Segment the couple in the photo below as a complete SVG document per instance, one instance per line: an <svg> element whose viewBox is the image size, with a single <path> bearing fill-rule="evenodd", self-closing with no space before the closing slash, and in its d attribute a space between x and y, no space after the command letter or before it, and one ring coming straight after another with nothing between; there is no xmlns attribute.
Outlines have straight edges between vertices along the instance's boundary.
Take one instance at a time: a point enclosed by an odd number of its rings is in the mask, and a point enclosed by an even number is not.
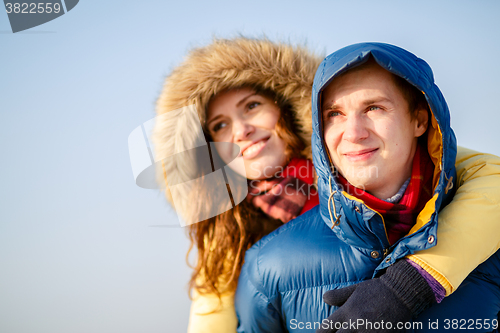
<svg viewBox="0 0 500 333"><path fill-rule="evenodd" d="M168 77L157 107L159 115L195 103L208 141L235 143L242 148L250 192L247 199L230 211L188 227L192 243L197 249L198 260L191 281L193 300L189 331L194 332L236 332L269 332L292 331L381 331L417 318L425 330L438 319L438 329L449 331L455 328L453 319L472 319L477 331L490 331L500 308L498 237L498 158L460 148L456 159L456 141L449 124L449 113L443 97L433 82L432 72L424 61L401 49L387 44L368 43L349 46L330 55L322 62L305 50L267 41L240 39L215 41L212 45L192 51L186 60ZM156 124L156 151L168 157L163 140L169 134L161 132L161 124ZM298 189L308 183L308 194L298 190L294 193L277 190L292 184ZM278 177L266 178L263 169L270 166L275 170L285 169ZM342 325L363 318L363 325L356 327ZM311 163L311 147L317 176L316 184ZM309 169L305 176L297 172L297 165ZM382 322L395 324L391 327L380 327ZM226 153L220 149L219 154L224 161Z"/></svg>

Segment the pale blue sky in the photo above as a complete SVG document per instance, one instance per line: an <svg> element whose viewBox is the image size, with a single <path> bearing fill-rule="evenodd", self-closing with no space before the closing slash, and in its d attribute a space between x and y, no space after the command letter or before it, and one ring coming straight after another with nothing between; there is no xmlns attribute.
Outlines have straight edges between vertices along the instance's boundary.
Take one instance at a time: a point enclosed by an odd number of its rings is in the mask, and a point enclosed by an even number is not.
<svg viewBox="0 0 500 333"><path fill-rule="evenodd" d="M0 11L0 123L4 129L0 132L1 171L0 179L0 333L87 333L182 332L186 330L189 306L186 285L190 273L184 259L188 244L183 228L150 227L175 223L164 199L157 191L140 189L134 183L128 155L127 138L133 129L154 116L154 105L164 78L192 46L206 45L214 36L229 37L240 34L304 43L319 53L328 54L343 46L362 41L380 41L396 44L413 52L429 63L450 106L453 127L460 145L500 155L500 109L496 100L500 87L500 20L500 2L495 0L471 1L263 1L259 0L237 4L232 1L106 1L82 0L72 11L55 20L22 33L11 34L6 12Z"/></svg>

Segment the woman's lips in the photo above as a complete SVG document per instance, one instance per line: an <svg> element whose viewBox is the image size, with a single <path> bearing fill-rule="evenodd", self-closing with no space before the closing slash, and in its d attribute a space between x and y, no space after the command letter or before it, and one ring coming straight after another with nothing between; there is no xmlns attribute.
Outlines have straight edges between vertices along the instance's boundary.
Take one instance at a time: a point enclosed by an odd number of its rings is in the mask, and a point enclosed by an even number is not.
<svg viewBox="0 0 500 333"><path fill-rule="evenodd" d="M359 151L352 152L346 153L344 155L349 161L354 162L361 161L365 161L369 159L374 155L377 150L378 152L378 148L372 148L370 149L366 149Z"/></svg>
<svg viewBox="0 0 500 333"><path fill-rule="evenodd" d="M253 143L249 146L243 150L242 155L244 159L251 159L255 157L260 153L267 143L269 139L269 137L268 137Z"/></svg>

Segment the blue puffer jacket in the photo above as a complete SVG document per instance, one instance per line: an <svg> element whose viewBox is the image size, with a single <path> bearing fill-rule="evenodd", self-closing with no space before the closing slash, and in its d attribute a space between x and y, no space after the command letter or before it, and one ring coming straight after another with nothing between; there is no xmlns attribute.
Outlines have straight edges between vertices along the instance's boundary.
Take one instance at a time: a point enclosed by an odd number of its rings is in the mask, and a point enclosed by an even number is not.
<svg viewBox="0 0 500 333"><path fill-rule="evenodd" d="M456 140L450 125L450 117L447 105L440 91L434 83L432 71L425 61L398 47L379 43L364 43L346 47L328 56L317 70L312 94L313 126L312 144L314 163L318 176L319 206L293 220L262 239L247 251L235 299L235 304L239 322L238 332L314 332L322 320L330 315L336 308L325 304L322 299L323 293L329 290L344 287L376 276L391 264L407 255L436 245L437 213L451 198L453 181L455 177ZM428 131L429 153L436 167L434 196L423 209L410 233L393 245L389 245L382 217L359 200L342 191L334 179L323 138L320 107L321 92L335 76L368 60L370 55L385 69L405 79L425 93L433 118ZM453 319L494 320L500 310L500 257L497 253L474 271L456 292L442 302L423 313L419 319L424 320L421 331L441 331L429 328L429 321L439 320L439 329L448 332L452 330ZM475 331L491 331L492 327L488 325ZM334 227L333 223L338 217L340 223Z"/></svg>

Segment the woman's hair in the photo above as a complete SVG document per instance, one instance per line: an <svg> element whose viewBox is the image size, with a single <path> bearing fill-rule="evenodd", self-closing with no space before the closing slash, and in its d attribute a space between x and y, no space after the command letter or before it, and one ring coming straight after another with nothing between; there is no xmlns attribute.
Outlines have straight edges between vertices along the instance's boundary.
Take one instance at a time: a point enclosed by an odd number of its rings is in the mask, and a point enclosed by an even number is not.
<svg viewBox="0 0 500 333"><path fill-rule="evenodd" d="M198 258L189 285L200 293L210 293L219 296L223 293L235 290L243 262L245 251L261 238L280 226L282 222L270 217L244 200L239 204L230 210L215 217L188 226L191 245L187 256L195 245L198 251ZM251 87L257 94L275 101L280 110L280 117L276 127L277 135L285 141L288 161L294 157L303 157L301 153L307 144L297 134L296 124L292 116L289 103L271 90L257 87ZM205 129L205 135L208 142L213 141Z"/></svg>
<svg viewBox="0 0 500 333"><path fill-rule="evenodd" d="M188 231L191 244L188 256L194 245L197 249L197 260L189 284L190 289L195 289L200 294L214 294L219 297L226 292L233 292L236 288L238 279L243 263L245 251L261 238L282 225L281 221L273 219L244 200L244 201L230 210L210 219L188 226Z"/></svg>
<svg viewBox="0 0 500 333"><path fill-rule="evenodd" d="M285 141L287 157L301 156L311 158L310 141L312 129L311 120L311 92L314 75L323 57L316 56L304 48L284 43L275 43L264 38L260 39L239 37L232 39L216 39L209 45L191 50L181 64L174 68L166 80L156 105L157 115L153 136L156 156L166 157L174 155L181 144L188 146L197 140L191 130L172 125L167 113L187 107L193 107L203 128L206 118L206 111L210 100L222 92L245 87L253 88L257 93L274 100L280 109L281 116L276 126L277 134ZM239 205L219 215L187 226L192 250L195 246L197 250L197 259L189 285L200 293L213 293L219 296L223 293L235 290L246 250L262 237L282 224L279 220L275 220L256 208L244 199ZM200 207L205 208L211 206L209 190L201 185L201 192L187 198L189 208ZM171 158L165 158L164 170L176 171L180 170L180 174L187 173L186 168ZM172 203L174 201L164 173L160 173L159 181L166 185L165 192L167 199ZM178 136L181 143L172 140L172 132L183 132ZM207 142L212 141L205 129L204 134Z"/></svg>

